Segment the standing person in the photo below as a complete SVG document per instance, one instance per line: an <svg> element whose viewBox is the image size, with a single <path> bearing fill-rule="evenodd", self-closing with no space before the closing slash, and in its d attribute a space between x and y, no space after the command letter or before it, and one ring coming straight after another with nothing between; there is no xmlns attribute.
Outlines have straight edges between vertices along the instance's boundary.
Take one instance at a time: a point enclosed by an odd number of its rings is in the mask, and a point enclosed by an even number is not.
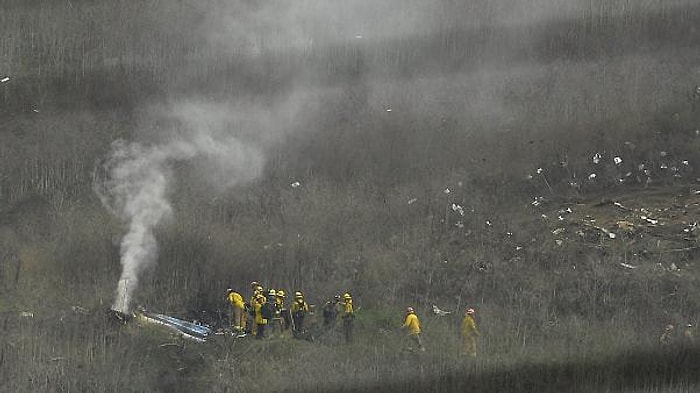
<svg viewBox="0 0 700 393"><path fill-rule="evenodd" d="M406 313L402 329L407 331L409 340L409 350L412 351L414 350L414 344L421 351L425 351L420 335L421 333L420 322L417 315L412 307L408 307L406 310Z"/></svg>
<svg viewBox="0 0 700 393"><path fill-rule="evenodd" d="M352 298L349 293L345 293L343 297L344 298L342 319L343 321L343 327L345 338L347 343L351 343L353 338L354 322L354 310Z"/></svg>
<svg viewBox="0 0 700 393"><path fill-rule="evenodd" d="M228 302L232 305L233 312L232 313L231 322L232 328L235 332L239 333L245 331L246 322L245 303L243 298L241 294L237 292L230 288L228 288L227 293L227 298Z"/></svg>
<svg viewBox="0 0 700 393"><path fill-rule="evenodd" d="M266 303L266 297L262 294L258 294L255 299L254 305L255 319L256 329L255 333L256 335L256 339L265 339L265 330L267 323L267 319L263 315L263 307Z"/></svg>
<svg viewBox="0 0 700 393"><path fill-rule="evenodd" d="M325 328L332 328L335 324L338 314L338 307L340 300L340 296L336 295L333 299L326 302L323 308L323 323Z"/></svg>
<svg viewBox="0 0 700 393"><path fill-rule="evenodd" d="M245 333L250 334L256 334L257 328L255 321L255 312L256 296L263 294L263 287L258 282L254 281L250 283L252 291L253 289L253 294L250 299L246 306L248 313L248 318L252 323L247 323Z"/></svg>
<svg viewBox="0 0 700 393"><path fill-rule="evenodd" d="M461 332L463 340L463 352L464 354L475 358L477 355L477 338L480 334L475 322L474 318L475 310L472 308L468 308L465 313L464 318L462 322Z"/></svg>
<svg viewBox="0 0 700 393"><path fill-rule="evenodd" d="M299 291L295 292L295 297L291 307L293 323L294 330L298 333L304 333L304 321L306 314L308 311L308 305L304 299L303 294Z"/></svg>
<svg viewBox="0 0 700 393"><path fill-rule="evenodd" d="M279 326L281 336L284 336L284 333L289 329L290 321L289 311L286 306L285 301L286 293L281 289L276 292L277 317L277 323Z"/></svg>
<svg viewBox="0 0 700 393"><path fill-rule="evenodd" d="M277 313L277 301L276 292L274 289L270 289L267 294L265 301L262 307L262 317L268 322L266 327L272 337L276 332L275 318Z"/></svg>

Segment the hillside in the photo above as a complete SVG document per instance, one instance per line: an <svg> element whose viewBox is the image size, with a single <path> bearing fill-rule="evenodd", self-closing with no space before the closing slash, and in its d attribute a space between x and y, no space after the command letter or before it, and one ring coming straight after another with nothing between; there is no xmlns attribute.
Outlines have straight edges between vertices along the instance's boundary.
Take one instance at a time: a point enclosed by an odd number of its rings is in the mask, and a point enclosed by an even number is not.
<svg viewBox="0 0 700 393"><path fill-rule="evenodd" d="M0 13L0 327L0 391L156 392L403 391L543 391L547 388L580 391L690 392L697 390L697 348L688 343L661 350L658 337L666 325L700 324L699 266L700 172L700 5L690 0L570 0L368 1L270 0L90 1L6 0ZM224 330L229 322L225 291L229 286L247 295L251 280L292 293L300 289L316 308L338 293L351 292L357 308L355 342L343 345L338 331L322 332L318 314L310 318L317 340L274 339L262 342L219 334L202 343L185 340L162 327L114 319L115 311L128 315L139 306ZM461 356L458 329L465 307L475 307L481 334L477 361ZM423 325L426 354L409 353L398 329L408 305L415 307ZM443 317L432 313L433 304L450 313Z"/></svg>

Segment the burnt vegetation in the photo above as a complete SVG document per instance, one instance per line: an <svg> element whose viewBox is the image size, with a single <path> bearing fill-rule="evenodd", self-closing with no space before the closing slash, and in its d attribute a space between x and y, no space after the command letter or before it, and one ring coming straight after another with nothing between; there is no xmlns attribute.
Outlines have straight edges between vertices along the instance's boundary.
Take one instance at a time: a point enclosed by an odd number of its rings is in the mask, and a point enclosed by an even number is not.
<svg viewBox="0 0 700 393"><path fill-rule="evenodd" d="M505 1L437 1L427 8L396 4L397 13L416 25L403 31L377 28L389 12L362 11L367 24L352 31L342 14L369 5L353 0L328 13L327 24L286 26L293 18L274 19L295 6L279 1L212 1L206 7L194 1L7 1L0 13L0 327L0 391L180 392L323 391L593 391L690 392L698 387L698 353L693 344L660 349L657 340L666 324L699 323L700 119L700 6L692 2L566 1ZM317 307L341 291L351 291L358 311L355 343L343 345L334 332L319 335L315 343L299 340L256 341L218 336L204 343L185 342L156 327L117 323L108 313L120 271L120 244L125 224L105 210L94 190L116 139L156 144L176 135L179 125L152 113L178 100L239 101L276 109L279 97L294 97L299 112L261 145L266 166L254 180L223 189L208 177L210 168L195 159L172 163L170 192L174 216L156 227L158 262L145 270L134 301L151 309L221 327L229 322L224 290L231 286L247 294L247 284L254 279L289 291L302 290ZM478 361L461 358L457 350L459 318L467 305L477 308L481 336ZM406 353L398 331L402 310L410 303L422 318L427 351L423 354ZM308 0L297 3L301 16L328 10L329 4ZM430 313L432 303L454 312L444 318ZM266 139L250 129L249 140Z"/></svg>

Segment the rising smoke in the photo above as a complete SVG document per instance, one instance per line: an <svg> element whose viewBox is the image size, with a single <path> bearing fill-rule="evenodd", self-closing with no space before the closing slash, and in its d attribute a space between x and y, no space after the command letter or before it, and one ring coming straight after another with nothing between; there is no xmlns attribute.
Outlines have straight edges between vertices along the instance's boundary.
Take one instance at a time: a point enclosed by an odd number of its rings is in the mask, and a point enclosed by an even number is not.
<svg viewBox="0 0 700 393"><path fill-rule="evenodd" d="M173 163L201 161L214 191L258 177L265 165L265 149L312 118L315 108L329 98L345 103L344 92L362 84L361 104L375 108L394 107L393 117L403 113L461 116L469 123L484 117L493 127L516 122L521 113L559 113L569 109L609 107L628 102L636 111L660 100L656 83L645 76L667 67L648 54L621 50L614 59L566 57L566 53L548 53L542 50L542 41L557 42L561 22L571 23L578 18L598 24L600 15L611 15L608 9L651 14L690 4L690 0L651 1L489 0L449 1L393 0L389 1L351 0L337 3L317 0L184 2L200 17L196 26L185 26L204 49L177 70L170 70L172 79L182 81L183 88L167 87L179 91L177 100L155 107L150 116L174 124L172 130L147 142L116 142L104 168L107 176L97 189L106 208L126 222L127 232L121 243L122 272L113 309L128 312L141 272L158 258L154 229L173 213L168 194L174 180ZM220 101L202 94L206 88L186 84L188 77L210 68L222 73L243 74L215 92ZM256 78L262 78L260 91L255 91ZM355 65L344 75L345 62ZM240 86L248 88L244 93L234 89ZM190 87L198 96L187 95ZM267 81L280 78L277 85Z"/></svg>

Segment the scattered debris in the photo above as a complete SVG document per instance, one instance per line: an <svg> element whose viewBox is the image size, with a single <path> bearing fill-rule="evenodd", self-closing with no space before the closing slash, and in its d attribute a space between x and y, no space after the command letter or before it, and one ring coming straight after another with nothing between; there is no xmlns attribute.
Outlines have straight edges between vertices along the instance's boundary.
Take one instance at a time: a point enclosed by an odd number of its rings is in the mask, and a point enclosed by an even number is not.
<svg viewBox="0 0 700 393"><path fill-rule="evenodd" d="M621 266L629 269L634 269L637 267L626 263L620 263Z"/></svg>
<svg viewBox="0 0 700 393"><path fill-rule="evenodd" d="M592 173L588 175L588 180L591 181L592 181L598 176L594 173Z"/></svg>
<svg viewBox="0 0 700 393"><path fill-rule="evenodd" d="M601 160L602 157L600 153L596 153L593 157L592 160L594 164L599 164Z"/></svg>
<svg viewBox="0 0 700 393"><path fill-rule="evenodd" d="M4 78L0 79L0 83L6 83L10 81L10 78L8 77L2 77Z"/></svg>
<svg viewBox="0 0 700 393"><path fill-rule="evenodd" d="M659 221L648 217L643 215L641 215L640 218L645 221L652 225L657 225Z"/></svg>
<svg viewBox="0 0 700 393"><path fill-rule="evenodd" d="M537 168L536 172L537 174L541 174L543 173L543 169L541 168Z"/></svg>
<svg viewBox="0 0 700 393"><path fill-rule="evenodd" d="M145 322L164 326L189 339L200 342L204 342L208 336L212 333L212 329L210 327L201 325L165 315L163 314L151 313L141 309L136 315L139 320Z"/></svg>
<svg viewBox="0 0 700 393"><path fill-rule="evenodd" d="M620 158L622 157L617 156L613 158L614 163L617 165L621 164L624 161Z"/></svg>
<svg viewBox="0 0 700 393"><path fill-rule="evenodd" d="M540 196L541 197L534 197L534 199L532 203L530 203L534 206L540 206L544 198Z"/></svg>
<svg viewBox="0 0 700 393"><path fill-rule="evenodd" d="M490 220L486 220L486 222L485 222L487 226L492 226L492 222Z"/></svg>
<svg viewBox="0 0 700 393"><path fill-rule="evenodd" d="M453 203L451 207L453 211L457 213L461 216L464 216L464 211L462 207L460 205Z"/></svg>
<svg viewBox="0 0 700 393"><path fill-rule="evenodd" d="M626 220L620 220L616 222L617 228L626 232L631 232L634 228L634 224Z"/></svg>
<svg viewBox="0 0 700 393"><path fill-rule="evenodd" d="M433 313L439 316L444 316L448 315L452 313L451 311L446 311L439 309L436 305L432 305L432 307Z"/></svg>
<svg viewBox="0 0 700 393"><path fill-rule="evenodd" d="M414 198L416 197L412 198L408 200L408 204L410 205L418 201L418 198Z"/></svg>
<svg viewBox="0 0 700 393"><path fill-rule="evenodd" d="M611 239L615 239L616 238L616 234L611 232L608 230L602 227L595 225L584 223L584 225L587 225L598 230L602 232L606 235Z"/></svg>
<svg viewBox="0 0 700 393"><path fill-rule="evenodd" d="M632 211L633 210L625 206L618 202L613 202L613 205L622 210L628 212Z"/></svg>
<svg viewBox="0 0 700 393"><path fill-rule="evenodd" d="M554 230L552 232L553 235L558 235L564 232L565 230L565 228L561 227L559 228L557 228Z"/></svg>
<svg viewBox="0 0 700 393"><path fill-rule="evenodd" d="M20 312L19 316L23 318L32 318L34 317L34 313L30 311L24 311Z"/></svg>
<svg viewBox="0 0 700 393"><path fill-rule="evenodd" d="M299 181L294 181L296 182L292 182L291 185L292 188L297 188L301 185Z"/></svg>

